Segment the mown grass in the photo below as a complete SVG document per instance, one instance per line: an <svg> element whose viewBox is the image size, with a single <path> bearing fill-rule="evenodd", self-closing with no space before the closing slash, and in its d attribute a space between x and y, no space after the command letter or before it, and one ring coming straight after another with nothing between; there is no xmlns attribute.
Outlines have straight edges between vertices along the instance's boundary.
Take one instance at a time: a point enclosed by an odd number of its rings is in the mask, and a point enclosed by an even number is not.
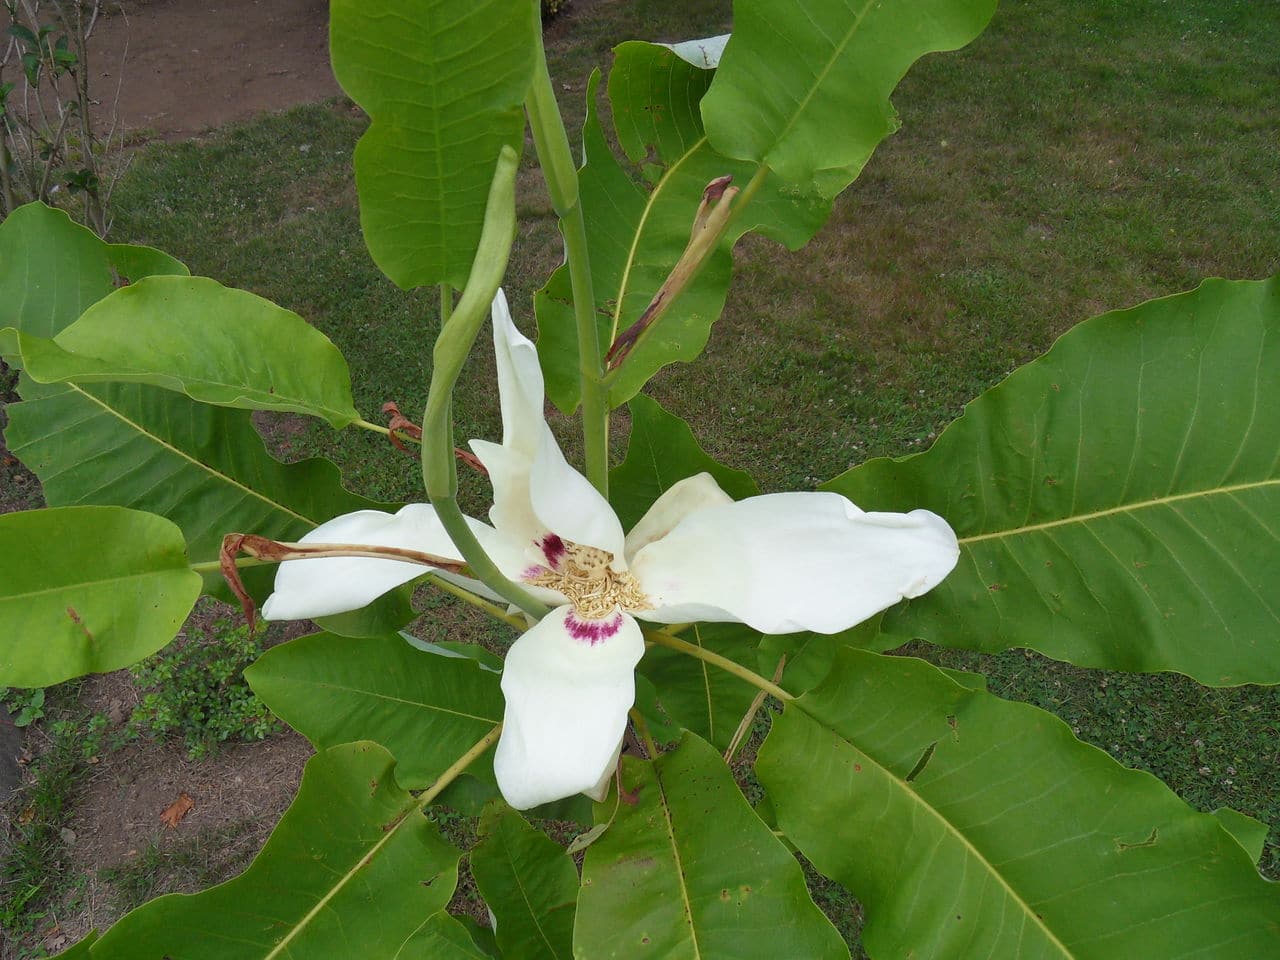
<svg viewBox="0 0 1280 960"><path fill-rule="evenodd" d="M987 34L961 53L929 57L913 70L894 97L904 128L882 146L815 242L795 254L761 241L743 242L729 304L702 362L659 374L650 392L691 424L710 452L728 463L749 467L765 489L807 488L870 456L920 451L976 395L1087 316L1192 287L1206 276L1261 277L1280 268L1280 156L1274 146L1280 8L1241 0L1090 0L1072 4L1025 0L1003 4ZM403 294L382 277L363 250L349 165L351 148L364 122L342 104L304 108L216 134L203 142L157 147L139 155L118 193L116 239L151 242L183 258L197 272L253 290L303 314L337 342L353 366L357 407L371 420L387 398L412 415L426 401L426 354L437 324L434 292ZM934 651L940 663L989 671L994 691L1051 709L1123 762L1153 771L1201 809L1226 804L1280 825L1280 703L1274 690L1209 691L1177 676L1136 677L1079 670L1015 651L994 658ZM633 36L675 40L722 31L729 20L725 2L588 4L552 29L551 65L571 123L580 118L586 75L614 43ZM373 435L335 435L318 426L293 441L296 452L333 456L355 488L387 499L419 496L417 467ZM521 186L521 233L506 285L520 320L530 326L530 297L559 257L561 244L537 177L528 165ZM499 428L489 360L480 350L458 399L458 436L496 436ZM1263 866L1280 874L1275 830Z"/></svg>

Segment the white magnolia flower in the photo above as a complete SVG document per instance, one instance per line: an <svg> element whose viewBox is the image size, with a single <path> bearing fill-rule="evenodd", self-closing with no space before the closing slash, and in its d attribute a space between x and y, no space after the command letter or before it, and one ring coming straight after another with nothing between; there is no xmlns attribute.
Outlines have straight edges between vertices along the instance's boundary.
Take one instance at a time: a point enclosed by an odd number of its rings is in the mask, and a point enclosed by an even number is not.
<svg viewBox="0 0 1280 960"><path fill-rule="evenodd" d="M634 692L634 669L645 651L639 619L659 623L736 620L764 633L839 632L908 597L917 597L944 579L958 560L957 540L946 522L931 512L866 513L837 493L780 493L734 502L707 473L682 480L665 491L627 535L606 500L565 460L543 416L543 381L534 344L517 332L500 291L492 308L503 427L502 445L474 439L470 446L489 471L495 497L488 523L469 521L482 545L504 573L555 608L518 638L508 652L501 683L507 705L494 768L503 796L521 810L583 791L602 798L615 765ZM262 614L268 619L310 618L356 609L422 574L422 567L400 561L362 558L326 558L283 562ZM338 517L303 537L304 542L361 543L410 548L444 557L459 556L429 505L411 504L394 515L366 510ZM471 581L468 587L489 596L487 589Z"/></svg>

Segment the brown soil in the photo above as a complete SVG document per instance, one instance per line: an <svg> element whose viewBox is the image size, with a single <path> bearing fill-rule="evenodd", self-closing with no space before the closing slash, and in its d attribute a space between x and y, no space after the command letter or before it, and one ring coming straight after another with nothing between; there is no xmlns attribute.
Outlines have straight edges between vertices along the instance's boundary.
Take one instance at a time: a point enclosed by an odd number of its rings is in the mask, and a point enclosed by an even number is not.
<svg viewBox="0 0 1280 960"><path fill-rule="evenodd" d="M216 126L342 93L331 71L328 54L328 0L158 0L125 2L122 13L100 21L93 40L91 65L105 114L115 103L118 120L128 136L153 135L166 139L183 139Z"/></svg>

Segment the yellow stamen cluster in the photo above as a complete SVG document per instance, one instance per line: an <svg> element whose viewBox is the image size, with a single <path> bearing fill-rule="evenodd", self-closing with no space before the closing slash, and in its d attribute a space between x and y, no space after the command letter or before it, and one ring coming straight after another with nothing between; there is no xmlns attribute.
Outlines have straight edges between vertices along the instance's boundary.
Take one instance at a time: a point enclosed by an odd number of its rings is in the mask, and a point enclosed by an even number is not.
<svg viewBox="0 0 1280 960"><path fill-rule="evenodd" d="M579 616L586 619L599 619L609 616L617 608L628 610L649 609L652 605L641 589L639 584L629 572L617 572L610 566L613 556L610 552L594 547L566 541L564 555L555 571L551 569L528 580L531 584L551 588L563 594L570 602Z"/></svg>

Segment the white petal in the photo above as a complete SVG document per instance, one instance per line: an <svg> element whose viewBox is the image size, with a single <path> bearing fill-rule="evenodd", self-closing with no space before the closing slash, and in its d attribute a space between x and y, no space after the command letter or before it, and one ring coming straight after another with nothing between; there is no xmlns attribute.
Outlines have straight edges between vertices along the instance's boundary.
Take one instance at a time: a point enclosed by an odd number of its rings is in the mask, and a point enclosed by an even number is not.
<svg viewBox="0 0 1280 960"><path fill-rule="evenodd" d="M708 38L681 42L674 44L659 44L669 48L682 59L700 68L711 69L717 66L731 35L727 34Z"/></svg>
<svg viewBox="0 0 1280 960"><path fill-rule="evenodd" d="M632 530L626 535L625 552L629 561L643 547L665 536L687 515L697 510L732 503L732 498L722 490L710 474L704 472L694 476L682 479L662 493Z"/></svg>
<svg viewBox="0 0 1280 960"><path fill-rule="evenodd" d="M503 429L503 446L532 458L545 425L543 410L544 400L544 383L535 345L519 332L511 318L504 292L500 288L495 297L491 311Z"/></svg>
<svg viewBox="0 0 1280 960"><path fill-rule="evenodd" d="M333 614L362 608L383 594L426 573L430 568L409 562L368 558L322 558L281 562L277 570L274 591L261 608L265 620L303 619ZM322 524L299 539L303 543L335 543L400 547L422 551L451 560L460 556L429 504L409 504L394 515L372 509L343 515Z"/></svg>
<svg viewBox="0 0 1280 960"><path fill-rule="evenodd" d="M619 568L624 568L624 534L616 515L605 499L581 474L568 464L549 429L545 430L539 444L530 475L530 495L533 510L545 527L563 539L604 549L613 554Z"/></svg>
<svg viewBox="0 0 1280 960"><path fill-rule="evenodd" d="M645 649L641 629L629 615L618 613L616 621L580 621L567 605L557 609L516 640L507 655L501 683L506 702L504 725L495 759L495 774L504 797L514 808L523 809L598 788L603 778L612 771L634 696L634 669ZM579 639L569 631L584 632L589 626L605 624L617 632L592 642L590 637Z"/></svg>
<svg viewBox="0 0 1280 960"><path fill-rule="evenodd" d="M533 458L515 450L484 440L475 439L470 442L470 447L486 468L493 491L493 504L489 512L489 518L494 527L515 541L533 543L548 531L535 515L530 500L530 473Z"/></svg>
<svg viewBox="0 0 1280 960"><path fill-rule="evenodd" d="M863 512L844 497L833 493L785 493L757 497L689 514L668 536L638 551L631 570L658 609L640 612L644 618L669 623L697 620L737 620L768 634L807 630L832 634L862 621L904 598L919 596L940 582L954 567L959 553L955 534L943 519L923 509L906 514Z"/></svg>

